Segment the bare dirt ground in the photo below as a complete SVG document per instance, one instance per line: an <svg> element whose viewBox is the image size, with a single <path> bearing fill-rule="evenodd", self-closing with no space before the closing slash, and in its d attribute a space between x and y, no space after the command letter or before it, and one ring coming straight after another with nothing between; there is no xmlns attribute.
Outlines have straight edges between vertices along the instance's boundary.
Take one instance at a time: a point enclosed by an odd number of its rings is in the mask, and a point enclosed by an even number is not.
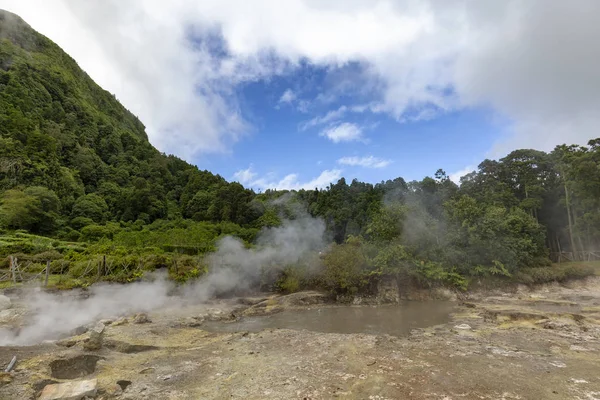
<svg viewBox="0 0 600 400"><path fill-rule="evenodd" d="M470 294L466 300L459 302L450 323L413 331L408 337L359 334L338 334L276 329L253 333L212 333L202 330L202 319L231 319L232 315L266 313L287 308L304 307L301 294L292 302L280 299L245 299L242 304L229 302L203 307L151 314L149 323L133 324L133 318L108 325L104 333L103 347L97 351L83 350L88 334L36 346L0 348L0 362L7 363L14 354L19 358L16 370L0 379L0 399L35 399L38 392L50 381L62 382L77 379L98 378L99 399L378 399L572 399L589 400L600 399L600 278L596 277L562 286L550 285L530 290L523 287L513 293L493 292ZM308 296L308 303L319 301L317 296Z"/></svg>

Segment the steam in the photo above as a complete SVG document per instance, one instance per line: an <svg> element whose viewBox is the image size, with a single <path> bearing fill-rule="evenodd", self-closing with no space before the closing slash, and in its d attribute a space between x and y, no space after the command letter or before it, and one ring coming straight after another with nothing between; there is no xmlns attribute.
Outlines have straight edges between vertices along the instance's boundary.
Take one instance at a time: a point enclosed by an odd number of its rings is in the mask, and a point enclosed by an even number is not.
<svg viewBox="0 0 600 400"><path fill-rule="evenodd" d="M210 272L205 278L185 288L186 298L193 297L199 302L204 302L218 294L247 289L258 282L264 269L298 263L313 253L323 248L325 225L322 220L305 215L298 219L284 222L282 226L264 230L257 240L257 246L253 249L246 248L243 242L233 237L225 237L220 242L217 251L209 256Z"/></svg>
<svg viewBox="0 0 600 400"><path fill-rule="evenodd" d="M90 287L90 296L84 299L76 298L73 293L67 293L60 295L45 293L39 290L26 300L27 309L34 315L29 324L17 332L6 330L0 330L0 345L24 345L33 344L46 339L55 338L68 333L78 327L94 321L98 319L139 312L147 312L168 304L168 292L171 286L163 276L153 282L142 282L125 285L113 285L103 284Z"/></svg>
<svg viewBox="0 0 600 400"><path fill-rule="evenodd" d="M233 237L225 237L219 242L217 251L208 256L209 273L199 280L186 285L179 290L177 295L173 295L175 287L173 283L167 281L164 276L156 276L153 281L119 285L100 284L92 286L89 291L90 296L84 299L74 297L73 293L51 294L38 290L25 300L26 304L32 315L27 325L17 332L0 328L0 345L26 345L38 343L47 339L54 339L67 334L77 327L90 323L102 318L121 316L141 312L149 312L168 307L180 307L192 304L203 304L216 295L250 289L259 282L264 269L276 266L283 266L298 263L323 247L323 240L325 225L322 220L313 218L305 214L298 219L284 221L282 226L264 230L259 236L255 248L246 248L243 242Z"/></svg>

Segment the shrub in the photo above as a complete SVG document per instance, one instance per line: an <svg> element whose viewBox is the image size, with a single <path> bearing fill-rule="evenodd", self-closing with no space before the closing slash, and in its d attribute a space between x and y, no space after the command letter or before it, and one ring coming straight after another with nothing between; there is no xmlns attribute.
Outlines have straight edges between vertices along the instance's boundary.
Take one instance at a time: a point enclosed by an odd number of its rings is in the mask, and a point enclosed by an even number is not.
<svg viewBox="0 0 600 400"><path fill-rule="evenodd" d="M536 284L552 282L563 282L572 279L580 279L589 276L594 275L595 271L594 267L591 265L583 263L565 263L563 264L555 264L549 267L526 268L516 273L514 277L517 282L527 284Z"/></svg>

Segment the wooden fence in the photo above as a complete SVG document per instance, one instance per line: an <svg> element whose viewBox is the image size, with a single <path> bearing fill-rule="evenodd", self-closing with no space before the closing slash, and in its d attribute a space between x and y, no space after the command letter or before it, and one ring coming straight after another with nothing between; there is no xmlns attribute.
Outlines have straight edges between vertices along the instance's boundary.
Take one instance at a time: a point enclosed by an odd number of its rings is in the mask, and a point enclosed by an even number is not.
<svg viewBox="0 0 600 400"><path fill-rule="evenodd" d="M43 269L39 272L40 262L36 263L29 261L20 261L16 256L8 256L9 266L8 270L4 269L0 269L0 282L10 282L14 285L22 283L37 281L43 282L43 286L48 286L48 282L51 272L51 261L47 260ZM104 276L111 274L115 268L120 267L123 271L135 272L144 268L142 264L132 267L124 263L118 263L103 256L101 259L89 260L85 269L79 277L95 277L98 281ZM59 269L61 270L54 272L63 275L66 265Z"/></svg>
<svg viewBox="0 0 600 400"><path fill-rule="evenodd" d="M589 261L600 261L600 251L578 251L576 252L554 252L550 254L551 261L559 263L564 262Z"/></svg>

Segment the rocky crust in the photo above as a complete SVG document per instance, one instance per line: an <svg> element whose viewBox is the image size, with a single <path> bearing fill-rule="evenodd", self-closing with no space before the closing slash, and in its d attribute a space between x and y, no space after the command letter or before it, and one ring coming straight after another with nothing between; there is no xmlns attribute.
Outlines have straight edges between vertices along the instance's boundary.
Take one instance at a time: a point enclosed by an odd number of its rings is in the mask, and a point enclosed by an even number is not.
<svg viewBox="0 0 600 400"><path fill-rule="evenodd" d="M104 324L101 348L87 352L84 347L94 330L66 339L69 347L57 342L28 347L4 347L0 349L0 362L7 362L16 354L19 360L15 369L0 379L0 398L33 399L41 392L54 393L73 388L90 389L85 396L101 399L334 399L592 399L600 397L600 379L598 372L600 345L600 279L592 278L569 286L549 285L532 290L523 287L511 292L493 291L470 294L460 301L450 323L416 330L406 337L360 334L334 334L276 329L253 333L212 333L202 330L202 321L208 318L226 320L240 316L311 307L327 301L327 297L314 292L235 301L185 310L178 314L168 311L152 313L146 323L136 324L134 315L118 324ZM85 366L82 373L72 374L75 365ZM73 382L66 387L48 386ZM187 326L186 321L195 321L197 326Z"/></svg>

